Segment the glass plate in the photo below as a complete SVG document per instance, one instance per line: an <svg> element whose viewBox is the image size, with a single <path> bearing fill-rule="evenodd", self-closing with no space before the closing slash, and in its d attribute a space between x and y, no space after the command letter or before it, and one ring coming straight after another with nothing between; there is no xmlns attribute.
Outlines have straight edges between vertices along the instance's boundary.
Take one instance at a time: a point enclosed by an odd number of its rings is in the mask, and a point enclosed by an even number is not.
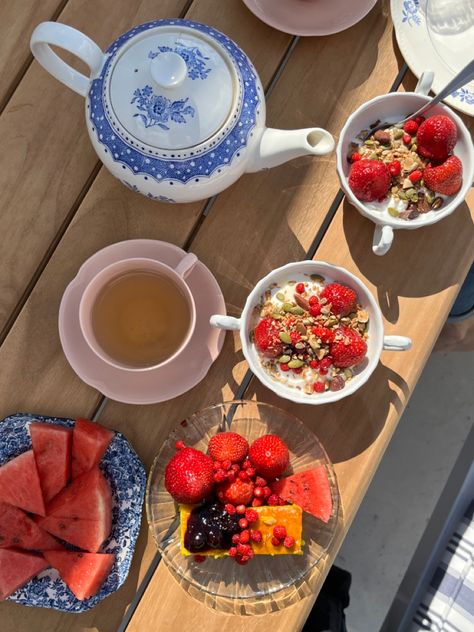
<svg viewBox="0 0 474 632"><path fill-rule="evenodd" d="M316 436L299 420L285 411L267 404L250 401L235 401L209 407L192 415L189 419L183 421L170 435L155 459L147 482L146 503L148 521L157 546L166 564L183 586L192 594L214 607L226 609L232 601L232 612L247 613L254 613L258 601L258 612L262 613L275 608L276 601L280 602L281 592L286 590L286 606L290 594L298 595L294 587L312 571L324 555L333 539L338 519L339 505L339 495L335 473L326 453ZM179 516L176 504L164 487L164 473L166 465L175 453L175 444L177 440L206 452L210 438L218 432L230 429L243 435L250 443L258 437L270 433L278 434L287 444L290 452L290 470L295 473L321 464L325 465L330 485L333 507L332 514L327 524L304 512L303 517L303 555L256 556L246 566L239 566L232 558L210 559L201 564L196 563L192 556L184 557L180 551Z"/></svg>

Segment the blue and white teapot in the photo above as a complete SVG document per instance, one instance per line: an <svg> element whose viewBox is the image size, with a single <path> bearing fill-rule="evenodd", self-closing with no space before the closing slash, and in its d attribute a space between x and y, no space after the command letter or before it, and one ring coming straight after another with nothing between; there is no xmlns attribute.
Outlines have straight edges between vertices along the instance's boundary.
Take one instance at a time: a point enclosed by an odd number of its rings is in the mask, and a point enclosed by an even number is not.
<svg viewBox="0 0 474 632"><path fill-rule="evenodd" d="M31 49L38 62L56 78L86 98L86 118L88 131L97 154L108 169L128 187L150 198L168 202L191 202L217 194L234 182L245 172L253 172L272 167L299 156L328 154L335 148L332 136L323 129L278 130L265 127L265 103L262 85L250 60L236 44L222 33L206 25L182 19L163 19L136 26L118 38L105 53L90 39L74 28L54 22L45 22L38 25L31 36ZM51 49L50 44L70 51L86 63L90 70L90 77L83 75L61 60Z"/></svg>

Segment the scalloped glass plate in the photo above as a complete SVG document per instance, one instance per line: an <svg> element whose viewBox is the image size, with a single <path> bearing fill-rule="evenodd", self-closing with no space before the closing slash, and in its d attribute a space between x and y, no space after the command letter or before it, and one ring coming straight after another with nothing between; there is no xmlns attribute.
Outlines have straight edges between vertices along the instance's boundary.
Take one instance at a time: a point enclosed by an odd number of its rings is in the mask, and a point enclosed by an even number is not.
<svg viewBox="0 0 474 632"><path fill-rule="evenodd" d="M155 459L148 478L146 504L148 521L157 546L166 564L181 584L198 598L203 598L196 590L204 593L208 604L214 607L235 610L236 606L241 614L255 612L256 601L260 612L270 611L285 593L295 593L294 587L312 571L324 555L333 539L338 519L339 505L339 494L334 470L324 449L317 438L300 420L283 410L267 404L250 401L235 401L209 407L196 413L176 427L169 436ZM206 451L211 437L218 432L229 429L242 434L250 443L258 437L270 433L278 434L287 444L290 452L290 470L295 473L321 464L325 465L330 485L333 507L332 514L327 524L306 513L303 514L303 555L255 556L249 564L240 567L232 558L210 559L201 564L196 563L192 556L184 557L180 551L179 516L177 512L177 505L164 487L164 473L166 465L175 452L175 442L180 439L190 446Z"/></svg>
<svg viewBox="0 0 474 632"><path fill-rule="evenodd" d="M89 610L120 587L127 577L140 527L141 516L146 480L145 470L137 455L125 437L120 433L116 432L101 462L100 466L111 487L113 500L112 511L112 532L101 548L101 552L114 553L116 557L115 562L109 575L97 594L87 600L79 601L60 578L58 572L51 568L43 571L10 596L9 600L22 605L51 608L62 611L79 613ZM5 418L0 424L0 465L32 448L28 428L29 422L38 421L73 427L75 422L71 419L48 417L23 413L18 413Z"/></svg>

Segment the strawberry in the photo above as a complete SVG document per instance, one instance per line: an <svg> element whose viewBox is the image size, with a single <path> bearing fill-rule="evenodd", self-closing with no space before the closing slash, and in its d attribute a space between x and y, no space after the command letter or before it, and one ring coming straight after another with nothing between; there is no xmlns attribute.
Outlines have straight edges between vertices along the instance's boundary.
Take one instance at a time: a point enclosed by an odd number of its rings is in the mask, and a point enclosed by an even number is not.
<svg viewBox="0 0 474 632"><path fill-rule="evenodd" d="M245 512L245 505L249 504L253 497L254 483L249 480L243 480L239 478L232 482L225 482L217 486L217 495L219 499L223 504L230 503L234 505L240 505L244 506L244 514Z"/></svg>
<svg viewBox="0 0 474 632"><path fill-rule="evenodd" d="M363 360L367 352L367 345L364 339L354 330L348 327L340 327L336 332L335 338L334 342L330 344L330 352L332 356L334 366L341 368L346 368L360 364Z"/></svg>
<svg viewBox="0 0 474 632"><path fill-rule="evenodd" d="M186 447L179 450L171 459L167 465L165 471L165 486L167 490L178 503L193 504L200 502L210 495L214 484L213 473L213 462L211 458L199 450L190 447Z"/></svg>
<svg viewBox="0 0 474 632"><path fill-rule="evenodd" d="M455 195L460 189L462 185L462 171L463 173L462 163L458 157L454 156L450 156L441 164L437 166L428 165L425 169L423 175L425 185L433 191L446 195Z"/></svg>
<svg viewBox="0 0 474 632"><path fill-rule="evenodd" d="M289 453L288 448L284 441L276 435L269 434L258 438L251 445L249 451L249 457L257 472L259 474L267 479L272 479L281 475L289 465Z"/></svg>
<svg viewBox="0 0 474 632"><path fill-rule="evenodd" d="M282 354L283 348L283 344L279 337L281 326L278 321L270 317L266 317L258 323L254 330L254 341L257 348L262 354L268 357L276 357Z"/></svg>
<svg viewBox="0 0 474 632"><path fill-rule="evenodd" d="M223 432L211 437L209 444L209 455L216 461L225 461L229 460L233 463L237 463L243 461L248 451L248 443L244 437L234 432Z"/></svg>
<svg viewBox="0 0 474 632"><path fill-rule="evenodd" d="M436 115L430 117L423 122L418 129L416 138L417 148L417 152L422 156L431 160L438 161L444 161L452 151L457 141L457 128L452 119L445 115Z"/></svg>
<svg viewBox="0 0 474 632"><path fill-rule="evenodd" d="M327 299L328 303L332 303L332 313L339 315L344 316L355 310L357 301L357 296L354 290L347 286L337 283L332 283L325 286L321 292L321 296Z"/></svg>
<svg viewBox="0 0 474 632"><path fill-rule="evenodd" d="M349 175L349 185L357 199L365 202L378 201L383 200L386 196L389 190L391 183L391 176L388 167L381 161L363 159L352 164Z"/></svg>

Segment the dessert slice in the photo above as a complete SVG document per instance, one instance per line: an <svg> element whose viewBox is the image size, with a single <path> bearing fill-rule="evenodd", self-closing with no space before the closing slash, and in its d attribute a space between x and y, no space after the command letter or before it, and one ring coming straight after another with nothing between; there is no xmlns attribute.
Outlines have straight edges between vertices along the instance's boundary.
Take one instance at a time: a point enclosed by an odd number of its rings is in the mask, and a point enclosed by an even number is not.
<svg viewBox="0 0 474 632"><path fill-rule="evenodd" d="M229 549L232 545L232 536L242 531L238 523L241 516L237 515L230 516L219 503L194 507L189 505L180 505L181 552L185 556L196 554L218 558L229 555ZM263 506L251 508L258 516L256 521L250 525L250 530L261 532L261 540L257 542L252 540L248 541L252 548L254 554L269 555L290 554L302 554L302 509L296 505L283 505L281 506ZM282 527L282 538L275 538L274 531L275 527ZM288 537L294 541L290 547L284 539ZM211 540L216 546L210 545Z"/></svg>

